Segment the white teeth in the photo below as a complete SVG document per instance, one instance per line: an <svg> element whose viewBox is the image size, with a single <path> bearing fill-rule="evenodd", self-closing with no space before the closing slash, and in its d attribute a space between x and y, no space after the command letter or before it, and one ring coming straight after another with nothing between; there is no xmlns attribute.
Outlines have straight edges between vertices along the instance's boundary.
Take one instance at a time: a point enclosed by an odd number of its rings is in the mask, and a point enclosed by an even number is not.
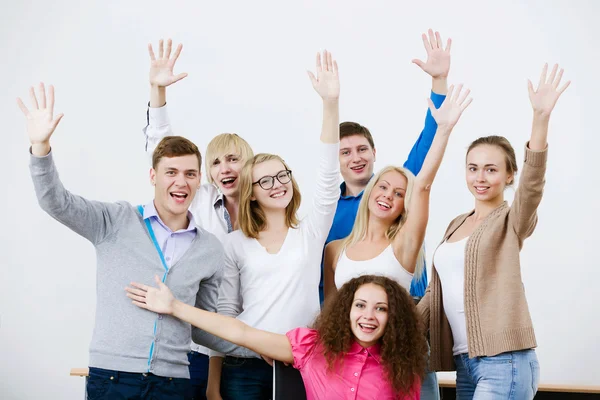
<svg viewBox="0 0 600 400"><path fill-rule="evenodd" d="M392 208L387 204L383 202L379 201L377 203L380 205L385 207L389 209L390 208Z"/></svg>
<svg viewBox="0 0 600 400"><path fill-rule="evenodd" d="M179 197L186 197L186 194L184 193L170 193L174 196Z"/></svg>
<svg viewBox="0 0 600 400"><path fill-rule="evenodd" d="M352 170L356 170L364 168L364 165L360 165L362 166L351 167Z"/></svg>
<svg viewBox="0 0 600 400"><path fill-rule="evenodd" d="M232 183L235 179L236 178L234 178L226 178L220 181L224 184Z"/></svg>
<svg viewBox="0 0 600 400"><path fill-rule="evenodd" d="M365 324L358 324L362 327L371 329L375 329L376 327L375 325Z"/></svg>
<svg viewBox="0 0 600 400"><path fill-rule="evenodd" d="M283 194L284 196L286 192L285 191L283 192L277 193L270 196L270 197L274 198L278 198L283 196Z"/></svg>

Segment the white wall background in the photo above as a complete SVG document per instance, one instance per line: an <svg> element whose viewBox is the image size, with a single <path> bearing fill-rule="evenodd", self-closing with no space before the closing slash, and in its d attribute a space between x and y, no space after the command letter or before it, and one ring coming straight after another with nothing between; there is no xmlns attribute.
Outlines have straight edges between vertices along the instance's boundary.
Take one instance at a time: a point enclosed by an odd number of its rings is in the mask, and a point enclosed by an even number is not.
<svg viewBox="0 0 600 400"><path fill-rule="evenodd" d="M531 115L525 79L537 80L544 61L561 63L573 83L558 104L551 122L549 168L538 228L522 252L524 278L539 345L542 381L546 383L600 384L600 314L596 295L600 263L591 248L597 238L598 149L599 63L598 48L600 4L593 1L429 1L420 3L392 1L217 2L199 1L36 1L3 2L1 32L0 105L5 117L0 165L4 178L0 207L4 228L0 230L0 399L78 399L83 393L83 379L68 377L69 368L87 366L87 350L92 330L95 301L95 257L92 245L45 215L37 205L29 175L25 122L13 99L27 96L28 87L40 81L56 85L56 112L66 113L53 139L54 156L66 187L91 199L145 203L151 198L141 129L145 124L145 106L148 96L146 44L167 36L185 45L176 70L190 76L167 91L175 132L193 139L201 148L218 132L238 132L258 151L281 153L290 163L307 200L312 197L315 161L313 149L319 138L321 108L304 70L314 68L314 53L324 48L332 51L339 63L342 82L341 118L366 124L375 136L378 153L377 167L403 162L423 123L431 80L409 60L426 57L419 34L431 27L453 38L451 82L466 82L475 99L454 132L434 188L428 233L429 257L451 219L474 205L464 182L464 153L469 142L480 135L503 134L514 144L520 161L529 134Z"/></svg>

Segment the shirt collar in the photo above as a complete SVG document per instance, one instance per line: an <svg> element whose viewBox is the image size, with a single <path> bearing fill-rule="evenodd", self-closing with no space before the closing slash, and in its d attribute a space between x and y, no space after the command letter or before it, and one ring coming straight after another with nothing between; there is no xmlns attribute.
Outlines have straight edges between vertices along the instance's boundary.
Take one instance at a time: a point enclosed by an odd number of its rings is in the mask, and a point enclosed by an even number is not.
<svg viewBox="0 0 600 400"><path fill-rule="evenodd" d="M381 344L379 342L367 348L362 347L357 341L354 341L351 346L347 354L359 354L365 351L371 356L379 363L381 363L381 356L380 352L381 348Z"/></svg>
<svg viewBox="0 0 600 400"><path fill-rule="evenodd" d="M213 203L214 208L216 209L220 208L224 206L224 195L219 191Z"/></svg>
<svg viewBox="0 0 600 400"><path fill-rule="evenodd" d="M341 191L340 198L343 199L361 199L364 192L364 190L355 196L345 196L344 194L346 190L346 185L345 181L341 183L340 188L340 193ZM372 174L370 178L371 179L373 178L374 174Z"/></svg>
<svg viewBox="0 0 600 400"><path fill-rule="evenodd" d="M154 204L154 200L145 205L143 215L144 220L154 217L162 226L170 231L170 229L164 223L159 216ZM179 232L184 231L192 231L197 230L198 226L192 213L189 209L187 214L189 221L188 227L184 230L180 230Z"/></svg>

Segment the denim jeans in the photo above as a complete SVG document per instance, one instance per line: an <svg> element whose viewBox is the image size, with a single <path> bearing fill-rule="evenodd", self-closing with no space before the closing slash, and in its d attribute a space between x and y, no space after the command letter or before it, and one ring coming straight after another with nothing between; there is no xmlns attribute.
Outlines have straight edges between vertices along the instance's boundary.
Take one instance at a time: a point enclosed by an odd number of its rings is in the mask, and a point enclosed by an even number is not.
<svg viewBox="0 0 600 400"><path fill-rule="evenodd" d="M190 400L206 400L206 393L208 378L209 357L207 355L193 351L191 351L188 355L190 378L191 389L188 398Z"/></svg>
<svg viewBox="0 0 600 400"><path fill-rule="evenodd" d="M533 399L537 391L539 380L539 365L535 351L531 349L504 353L494 356L469 358L465 352L454 357L457 371L456 390L458 400L492 400L496 399L527 400Z"/></svg>
<svg viewBox="0 0 600 400"><path fill-rule="evenodd" d="M125 400L129 399L142 400L185 400L188 392L189 394L189 379L161 377L148 373L135 373L107 370L98 368L90 367L86 390L88 400Z"/></svg>
<svg viewBox="0 0 600 400"><path fill-rule="evenodd" d="M440 392L437 377L437 373L430 371L429 366L430 347L428 342L427 366L424 378L421 384L420 400L440 400Z"/></svg>
<svg viewBox="0 0 600 400"><path fill-rule="evenodd" d="M223 400L268 400L272 398L273 388L273 368L262 359L254 358L239 358L228 356L224 358L221 377L221 384L220 389Z"/></svg>

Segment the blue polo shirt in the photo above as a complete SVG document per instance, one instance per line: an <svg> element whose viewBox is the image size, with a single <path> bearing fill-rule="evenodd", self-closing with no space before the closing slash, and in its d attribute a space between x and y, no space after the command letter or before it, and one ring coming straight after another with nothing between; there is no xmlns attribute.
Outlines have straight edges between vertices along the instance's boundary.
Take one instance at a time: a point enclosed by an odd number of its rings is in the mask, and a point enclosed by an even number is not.
<svg viewBox="0 0 600 400"><path fill-rule="evenodd" d="M344 181L339 188L341 192L333 222L326 243L347 237L351 233L363 193L362 191L356 196L344 196L346 189L346 185ZM408 169L416 176L422 167L424 161L433 141L437 128L437 124L428 108L424 127L412 148L404 165L404 167ZM420 279L413 279L410 290L411 295L416 296L424 296L428 281L426 268L424 268ZM440 107L446 96L437 94L432 91L430 97L436 108ZM323 287L323 262L321 265L321 278L319 288L320 299L322 304L324 298Z"/></svg>

